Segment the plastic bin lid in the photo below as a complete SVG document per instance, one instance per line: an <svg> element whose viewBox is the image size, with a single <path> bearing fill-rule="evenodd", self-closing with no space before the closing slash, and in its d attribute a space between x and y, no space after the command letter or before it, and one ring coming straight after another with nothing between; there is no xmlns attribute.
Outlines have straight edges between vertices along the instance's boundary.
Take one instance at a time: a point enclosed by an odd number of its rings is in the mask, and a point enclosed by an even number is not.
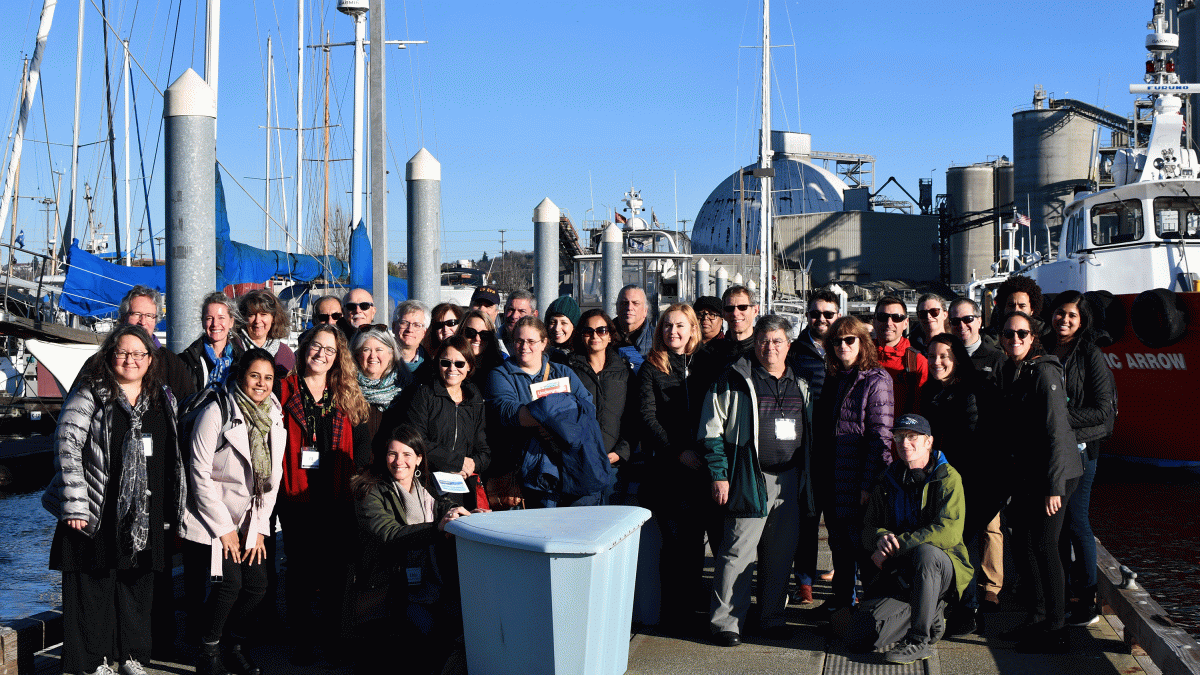
<svg viewBox="0 0 1200 675"><path fill-rule="evenodd" d="M476 514L453 521L446 526L446 531L458 537L472 541L502 547L552 554L577 555L594 555L610 549L640 528L651 516L651 512L641 507L621 506L586 506L497 512Z"/></svg>

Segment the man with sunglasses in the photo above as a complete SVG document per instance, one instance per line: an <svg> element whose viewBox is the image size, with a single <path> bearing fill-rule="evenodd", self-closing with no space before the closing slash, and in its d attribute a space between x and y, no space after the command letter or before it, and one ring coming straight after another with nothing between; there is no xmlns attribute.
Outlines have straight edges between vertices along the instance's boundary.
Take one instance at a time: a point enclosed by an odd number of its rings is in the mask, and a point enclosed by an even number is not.
<svg viewBox="0 0 1200 675"><path fill-rule="evenodd" d="M701 328L701 345L724 337L723 302L715 296L700 296L692 304Z"/></svg>
<svg viewBox="0 0 1200 675"><path fill-rule="evenodd" d="M705 392L729 366L743 356L752 353L754 348L754 327L759 315L759 307L754 293L743 285L733 285L726 288L722 296L724 315L728 330L723 338L713 340L704 345L697 351L694 370L703 380L697 384Z"/></svg>
<svg viewBox="0 0 1200 675"><path fill-rule="evenodd" d="M346 317L354 328L373 323L376 313L376 307L370 292L361 288L356 288L349 291L343 299L343 307Z"/></svg>
<svg viewBox="0 0 1200 675"><path fill-rule="evenodd" d="M894 418L917 411L920 399L919 390L928 379L928 364L925 356L912 347L905 333L909 325L906 304L895 296L884 296L877 302L872 323L881 366L893 377Z"/></svg>
<svg viewBox="0 0 1200 675"><path fill-rule="evenodd" d="M968 298L959 298L951 303L949 314L950 332L958 336L963 342L977 372L985 373L987 378L994 382L1006 357L999 348L991 344L981 336L982 319L980 307L975 301Z"/></svg>

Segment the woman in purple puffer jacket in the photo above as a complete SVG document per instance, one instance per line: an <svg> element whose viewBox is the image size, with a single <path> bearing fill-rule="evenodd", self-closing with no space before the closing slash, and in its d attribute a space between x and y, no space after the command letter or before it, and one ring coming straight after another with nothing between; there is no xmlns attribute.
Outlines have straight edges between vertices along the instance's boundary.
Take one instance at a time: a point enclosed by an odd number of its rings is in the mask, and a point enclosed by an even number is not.
<svg viewBox="0 0 1200 675"><path fill-rule="evenodd" d="M877 478L891 461L892 433L894 406L892 377L879 365L877 351L866 324L851 315L837 320L829 329L825 342L825 357L828 374L814 417L817 445L813 461L814 485L823 486L824 493L819 495L826 518L834 569L833 599L827 604L831 610L854 605L856 572L873 569L861 547L863 510Z"/></svg>

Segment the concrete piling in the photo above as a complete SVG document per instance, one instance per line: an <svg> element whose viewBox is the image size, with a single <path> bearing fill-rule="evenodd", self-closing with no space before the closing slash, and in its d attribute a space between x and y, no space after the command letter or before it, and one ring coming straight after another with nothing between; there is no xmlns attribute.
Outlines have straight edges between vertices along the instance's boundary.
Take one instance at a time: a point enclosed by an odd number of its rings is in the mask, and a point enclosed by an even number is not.
<svg viewBox="0 0 1200 675"><path fill-rule="evenodd" d="M559 229L560 209L548 198L544 198L533 211L533 219L535 234L534 291L538 301L538 309L541 316L545 317L549 306L558 296L559 282Z"/></svg>
<svg viewBox="0 0 1200 675"><path fill-rule="evenodd" d="M603 309L611 317L616 315L617 296L623 285L623 248L624 244L622 231L614 224L610 224L605 228L601 245L602 251L602 277Z"/></svg>
<svg viewBox="0 0 1200 675"><path fill-rule="evenodd" d="M440 188L441 172L440 163L423 147L406 163L408 234L407 238L408 298L420 300L432 307L440 302L440 235L441 201Z"/></svg>

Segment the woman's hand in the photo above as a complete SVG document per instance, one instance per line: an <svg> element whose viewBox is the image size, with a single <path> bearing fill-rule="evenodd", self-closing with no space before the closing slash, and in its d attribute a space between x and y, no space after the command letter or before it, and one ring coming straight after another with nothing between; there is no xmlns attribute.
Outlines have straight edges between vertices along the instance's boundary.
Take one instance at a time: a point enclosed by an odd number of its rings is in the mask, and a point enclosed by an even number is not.
<svg viewBox="0 0 1200 675"><path fill-rule="evenodd" d="M261 533L257 535L256 545L252 548L247 548L243 555L243 559L247 561L252 565L264 562L266 554L265 547L265 536Z"/></svg>
<svg viewBox="0 0 1200 675"><path fill-rule="evenodd" d="M84 519L68 519L65 521L67 526L73 529L78 531L82 531L86 526L88 521Z"/></svg>
<svg viewBox="0 0 1200 675"><path fill-rule="evenodd" d="M694 450L689 448L680 452L678 457L680 462L681 463L691 469L695 470L699 470L703 465L701 460Z"/></svg>
<svg viewBox="0 0 1200 675"><path fill-rule="evenodd" d="M614 465L619 462L621 458L618 454L613 452L609 452L608 457L610 464Z"/></svg>
<svg viewBox="0 0 1200 675"><path fill-rule="evenodd" d="M222 545L224 559L231 559L236 563L240 563L242 559L240 547L240 543L238 531L234 530L220 537L220 541Z"/></svg>
<svg viewBox="0 0 1200 675"><path fill-rule="evenodd" d="M465 457L463 461L462 469L460 473L464 478L468 477L475 472L476 465L473 459L469 457Z"/></svg>
<svg viewBox="0 0 1200 675"><path fill-rule="evenodd" d="M444 532L446 524L458 518L470 515L470 512L463 508L457 506L450 509L441 520L438 525L438 529Z"/></svg>
<svg viewBox="0 0 1200 675"><path fill-rule="evenodd" d="M1057 495L1045 497L1045 506L1046 514L1049 518L1053 516L1059 511L1062 506L1062 497Z"/></svg>

